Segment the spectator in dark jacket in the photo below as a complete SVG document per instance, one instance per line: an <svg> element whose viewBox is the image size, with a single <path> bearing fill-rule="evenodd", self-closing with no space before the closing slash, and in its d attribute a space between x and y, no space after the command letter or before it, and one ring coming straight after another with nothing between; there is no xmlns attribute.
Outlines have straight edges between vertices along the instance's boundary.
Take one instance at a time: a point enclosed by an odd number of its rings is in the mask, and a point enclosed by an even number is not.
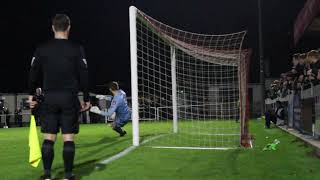
<svg viewBox="0 0 320 180"><path fill-rule="evenodd" d="M15 111L15 124L19 126L20 127L24 126L22 124L22 112L21 108L17 108Z"/></svg>
<svg viewBox="0 0 320 180"><path fill-rule="evenodd" d="M296 77L298 74L297 68L299 64L299 54L294 54L292 59L292 63L291 74L295 75L291 77L297 78Z"/></svg>
<svg viewBox="0 0 320 180"><path fill-rule="evenodd" d="M320 70L319 52L315 50L310 50L312 51L308 52L307 58L308 56L308 60L310 63L310 68L307 73L309 80L313 82L313 84L317 84L318 82L317 78L318 72L319 68Z"/></svg>
<svg viewBox="0 0 320 180"><path fill-rule="evenodd" d="M305 63L305 59L306 55L304 54L299 54L299 62L297 66L296 65L297 76L298 80L297 78L297 88L301 88L302 84L304 81L304 72L306 64Z"/></svg>
<svg viewBox="0 0 320 180"><path fill-rule="evenodd" d="M266 128L270 128L271 123L272 121L275 125L277 123L277 119L275 115L275 113L273 109L269 109L266 113L265 111L265 126Z"/></svg>

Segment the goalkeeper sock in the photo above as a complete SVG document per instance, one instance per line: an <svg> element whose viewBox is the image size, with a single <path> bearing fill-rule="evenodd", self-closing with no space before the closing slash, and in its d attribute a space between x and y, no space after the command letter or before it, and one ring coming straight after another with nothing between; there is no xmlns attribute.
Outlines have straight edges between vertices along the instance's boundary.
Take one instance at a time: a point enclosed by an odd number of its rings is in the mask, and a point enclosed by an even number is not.
<svg viewBox="0 0 320 180"><path fill-rule="evenodd" d="M66 141L65 143L64 141L63 154L64 163L65 171L65 178L68 178L72 176L72 172L74 160L75 152L75 145L73 141Z"/></svg>
<svg viewBox="0 0 320 180"><path fill-rule="evenodd" d="M46 177L50 177L51 175L51 168L54 157L54 151L53 147L54 145L54 141L48 140L47 139L43 141L42 148L42 156L44 172Z"/></svg>

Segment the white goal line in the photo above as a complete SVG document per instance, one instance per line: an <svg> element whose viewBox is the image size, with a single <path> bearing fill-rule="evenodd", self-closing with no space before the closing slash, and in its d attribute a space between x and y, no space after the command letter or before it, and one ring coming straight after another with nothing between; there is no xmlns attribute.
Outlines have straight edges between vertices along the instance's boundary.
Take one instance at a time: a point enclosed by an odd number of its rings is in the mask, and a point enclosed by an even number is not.
<svg viewBox="0 0 320 180"><path fill-rule="evenodd" d="M180 133L183 134L198 135L214 136L240 136L240 134L235 134L237 133L233 134L229 134L217 133L219 134L211 133Z"/></svg>
<svg viewBox="0 0 320 180"><path fill-rule="evenodd" d="M237 149L237 147L227 147L229 148L225 147L179 147L163 146L149 146L153 148L164 149L179 149L194 150L228 150Z"/></svg>
<svg viewBox="0 0 320 180"><path fill-rule="evenodd" d="M139 146L131 146L129 147L117 154L101 161L98 163L97 164L95 168L98 169L99 169L101 165L106 165L112 162L113 161L118 159L128 154L132 151L136 149ZM165 135L158 135L156 136L155 136L143 141L141 144L142 145L147 143L151 141L161 137Z"/></svg>

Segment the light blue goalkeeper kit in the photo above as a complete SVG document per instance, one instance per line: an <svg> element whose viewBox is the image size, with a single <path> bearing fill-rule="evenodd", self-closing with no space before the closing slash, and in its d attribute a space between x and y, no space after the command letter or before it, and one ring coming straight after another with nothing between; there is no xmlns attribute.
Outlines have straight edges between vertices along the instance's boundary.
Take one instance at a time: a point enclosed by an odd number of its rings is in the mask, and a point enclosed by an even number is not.
<svg viewBox="0 0 320 180"><path fill-rule="evenodd" d="M128 106L126 95L126 94L124 91L120 90L118 90L113 98L111 102L110 108L106 111L102 111L101 114L102 115L110 117L115 111L116 115L115 120L115 125L118 127L122 127L130 120L131 116L131 111L129 107Z"/></svg>

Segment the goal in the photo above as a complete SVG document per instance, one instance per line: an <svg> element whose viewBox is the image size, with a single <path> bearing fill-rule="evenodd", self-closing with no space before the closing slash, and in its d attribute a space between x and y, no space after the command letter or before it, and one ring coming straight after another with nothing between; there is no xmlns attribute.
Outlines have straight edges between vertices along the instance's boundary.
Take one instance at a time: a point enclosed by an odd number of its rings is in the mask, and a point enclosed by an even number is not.
<svg viewBox="0 0 320 180"><path fill-rule="evenodd" d="M236 148L241 145L248 146L248 121L247 79L248 51L242 51L242 43L246 33L245 31L230 34L214 35L192 33L169 26L154 19L132 6L129 11L130 24L131 68L132 102L133 145L137 146L141 144L157 148L213 149L221 149ZM142 142L142 138L150 137L151 140Z"/></svg>

